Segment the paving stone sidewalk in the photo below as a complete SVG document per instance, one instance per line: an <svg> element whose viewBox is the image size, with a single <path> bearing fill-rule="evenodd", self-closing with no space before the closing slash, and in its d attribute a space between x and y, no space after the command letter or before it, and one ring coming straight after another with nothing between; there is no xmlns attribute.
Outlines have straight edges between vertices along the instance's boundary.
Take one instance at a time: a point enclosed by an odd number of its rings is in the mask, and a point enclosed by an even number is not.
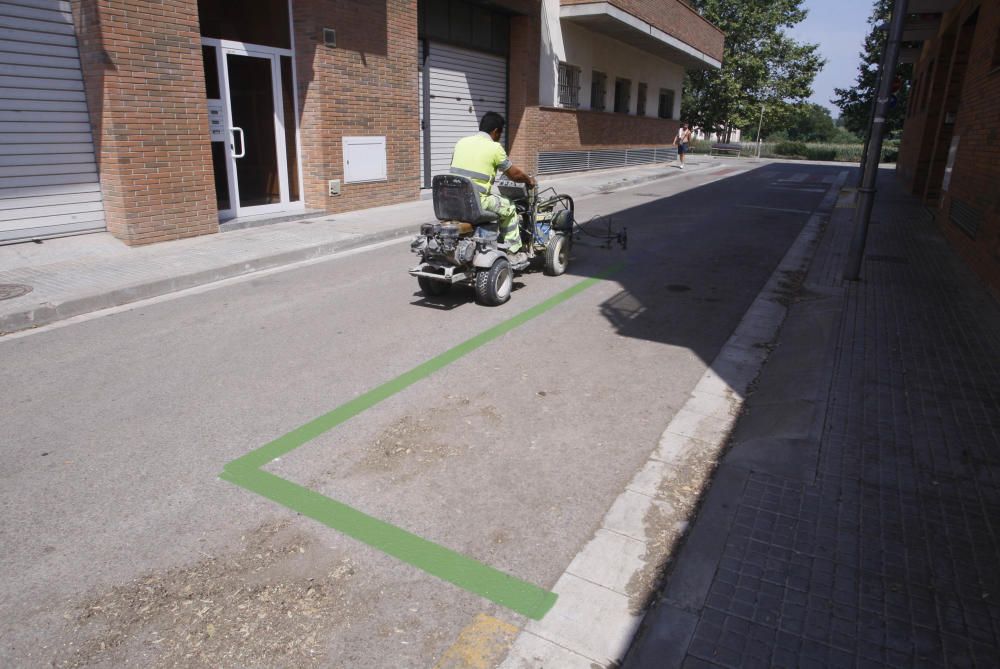
<svg viewBox="0 0 1000 669"><path fill-rule="evenodd" d="M891 172L882 171L861 283L843 283L839 278L850 235L852 207L835 210L804 285L739 424L686 544L668 573L665 586L627 658L624 667L1000 667L1000 308L945 242L927 210L901 192Z"/></svg>

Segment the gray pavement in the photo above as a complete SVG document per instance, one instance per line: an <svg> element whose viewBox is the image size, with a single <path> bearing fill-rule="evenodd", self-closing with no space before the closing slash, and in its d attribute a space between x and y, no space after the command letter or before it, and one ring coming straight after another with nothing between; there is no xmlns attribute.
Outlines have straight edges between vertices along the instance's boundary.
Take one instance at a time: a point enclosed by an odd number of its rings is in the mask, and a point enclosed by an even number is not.
<svg viewBox="0 0 1000 669"><path fill-rule="evenodd" d="M834 211L812 266L791 299L789 315L776 346L750 396L685 545L664 574L664 585L623 666L628 667L1000 667L1000 307L946 244L927 211L900 191L890 170L882 171L861 282L840 281L854 209L843 205Z"/></svg>
<svg viewBox="0 0 1000 669"><path fill-rule="evenodd" d="M374 243L413 234L421 223L434 220L432 202L428 199L402 204L229 231L222 233L132 249L105 233L0 246L0 285L30 288L30 292L8 299L0 299L0 335L39 326L83 314L274 267L324 257ZM543 186L552 186L575 197L604 193L664 178L685 178L692 173L726 164L725 159L695 158L684 173L671 164L555 176L542 179ZM745 160L728 159L728 163L747 164Z"/></svg>

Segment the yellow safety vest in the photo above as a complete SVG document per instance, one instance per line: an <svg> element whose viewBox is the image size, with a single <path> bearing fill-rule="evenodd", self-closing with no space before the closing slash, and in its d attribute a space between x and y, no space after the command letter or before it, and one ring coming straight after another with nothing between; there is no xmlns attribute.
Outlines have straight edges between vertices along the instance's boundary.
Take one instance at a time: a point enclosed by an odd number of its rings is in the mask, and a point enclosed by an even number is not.
<svg viewBox="0 0 1000 669"><path fill-rule="evenodd" d="M450 172L453 174L469 178L478 192L483 195L489 192L497 171L505 171L510 168L511 163L502 145L494 141L486 132L478 132L477 134L466 137L458 141L455 147Z"/></svg>

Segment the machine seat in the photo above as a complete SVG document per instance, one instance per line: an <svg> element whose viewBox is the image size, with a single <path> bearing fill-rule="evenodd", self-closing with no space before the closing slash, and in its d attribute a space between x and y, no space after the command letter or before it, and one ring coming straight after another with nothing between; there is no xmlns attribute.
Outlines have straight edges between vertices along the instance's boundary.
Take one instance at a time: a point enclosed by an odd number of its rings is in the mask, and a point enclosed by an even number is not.
<svg viewBox="0 0 1000 669"><path fill-rule="evenodd" d="M495 213L483 209L480 203L480 199L471 180L465 177L449 174L442 174L433 176L432 186L435 215L440 220L454 220L476 225L495 223L499 221L499 216Z"/></svg>

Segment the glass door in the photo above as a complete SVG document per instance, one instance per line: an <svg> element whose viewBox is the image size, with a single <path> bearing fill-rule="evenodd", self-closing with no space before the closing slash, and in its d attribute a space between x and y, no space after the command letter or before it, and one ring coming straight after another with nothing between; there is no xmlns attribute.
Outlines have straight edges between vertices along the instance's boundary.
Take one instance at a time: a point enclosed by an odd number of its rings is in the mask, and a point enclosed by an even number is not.
<svg viewBox="0 0 1000 669"><path fill-rule="evenodd" d="M287 50L206 39L202 39L207 81L212 68L218 73L218 100L213 100L210 87L209 106L213 127L213 161L215 165L217 198L221 218L290 211L303 208L300 191L292 60Z"/></svg>

